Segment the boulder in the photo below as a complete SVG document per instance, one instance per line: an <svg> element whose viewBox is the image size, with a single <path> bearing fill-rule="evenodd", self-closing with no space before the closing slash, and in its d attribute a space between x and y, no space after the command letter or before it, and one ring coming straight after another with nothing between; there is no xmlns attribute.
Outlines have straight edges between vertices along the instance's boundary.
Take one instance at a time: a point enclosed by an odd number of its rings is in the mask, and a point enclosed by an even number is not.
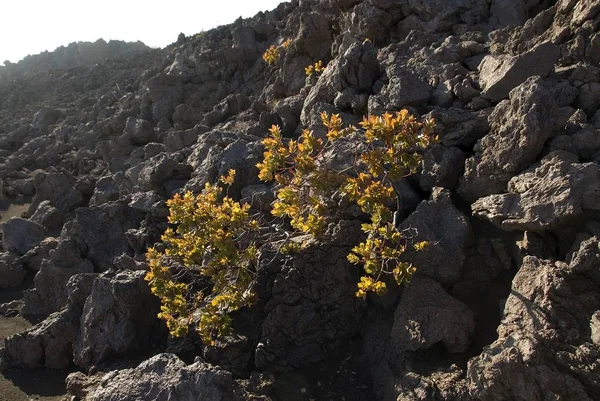
<svg viewBox="0 0 600 401"><path fill-rule="evenodd" d="M68 291L67 284L72 276L82 273L91 273L95 270L93 264L88 260L82 259L80 251L74 241L68 240L61 240L58 246L55 250L49 252L50 259L43 258L39 265L39 270L34 279L35 288L25 291L24 296L24 301L23 314L28 315L41 315L46 316L52 313L60 310L67 304L68 296Z"/></svg>
<svg viewBox="0 0 600 401"><path fill-rule="evenodd" d="M583 85L580 89L579 95L575 103L576 107L584 110L588 117L590 118L599 110L600 106L600 82L591 82Z"/></svg>
<svg viewBox="0 0 600 401"><path fill-rule="evenodd" d="M490 113L489 109L476 112L455 108L450 108L446 109L436 108L425 116L434 120L436 133L439 133L441 144L446 146L465 147L473 147L477 141L490 132L490 126L488 119Z"/></svg>
<svg viewBox="0 0 600 401"><path fill-rule="evenodd" d="M483 89L482 96L495 101L499 101L508 97L510 91L525 82L529 77L536 76L546 77L554 69L554 65L558 59L560 52L560 48L551 42L547 42L537 45L532 49L516 56L498 55L487 55L479 66L479 72L480 76L479 80L480 84Z"/></svg>
<svg viewBox="0 0 600 401"><path fill-rule="evenodd" d="M55 109L48 107L42 107L39 111L34 114L32 124L36 128L43 126L47 126L55 124L59 120L65 117L65 114L61 110Z"/></svg>
<svg viewBox="0 0 600 401"><path fill-rule="evenodd" d="M560 229L600 210L600 169L597 163L578 163L575 155L559 151L555 151L544 157L540 163L510 180L507 193L487 196L476 201L471 207L474 215L487 220L505 230L524 230L540 231Z"/></svg>
<svg viewBox="0 0 600 401"><path fill-rule="evenodd" d="M157 136L151 124L147 120L131 117L127 117L126 124L123 133L119 140L123 142L128 142L135 146L143 146L152 142L156 142Z"/></svg>
<svg viewBox="0 0 600 401"><path fill-rule="evenodd" d="M40 270L42 263L46 260L50 258L49 253L56 248L58 244L58 239L53 237L49 237L44 239L41 243L29 251L21 257L21 260L26 267L31 271L37 272Z"/></svg>
<svg viewBox="0 0 600 401"><path fill-rule="evenodd" d="M261 259L262 271L258 286L258 296L266 301L264 312L265 316L260 332L254 358L256 367L277 366L304 367L325 358L324 350L354 336L357 332L360 319L364 310L364 304L355 297L358 270L345 259L352 246L356 245L360 236L360 226L353 222L341 221L328 236L320 241L308 238L304 249L293 255L282 255L277 251L281 243L273 244L273 249L263 251Z"/></svg>
<svg viewBox="0 0 600 401"><path fill-rule="evenodd" d="M58 209L53 206L50 201L46 200L41 202L33 214L30 218L30 220L39 224L51 231L60 228L62 225L64 218L63 214Z"/></svg>
<svg viewBox="0 0 600 401"><path fill-rule="evenodd" d="M189 401L201 400L206 401L217 401L234 400L233 381L231 374L223 369L210 365L198 357L192 365L187 365L173 354L159 354L131 369L116 370L106 374L95 389L85 398L90 401L115 401L138 400L172 401L172 400Z"/></svg>
<svg viewBox="0 0 600 401"><path fill-rule="evenodd" d="M390 336L390 345L394 352L414 351L431 347L441 341L448 351L454 353L460 353L465 352L470 344L470 339L475 329L475 322L473 314L466 305L446 293L442 287L436 281L426 278L415 277L410 284L406 286L394 315L394 321Z"/></svg>
<svg viewBox="0 0 600 401"><path fill-rule="evenodd" d="M127 230L138 228L145 216L143 212L133 209L122 203L107 203L97 207L80 208L75 212L75 217L63 231L62 237L71 239L77 242L81 256L91 261L98 272L104 271L113 267L112 262L115 257L125 253L132 252L126 237Z"/></svg>
<svg viewBox="0 0 600 401"><path fill-rule="evenodd" d="M106 176L99 179L96 183L93 194L89 202L89 206L99 206L111 202L116 201L120 198L120 193L118 185L115 181L112 176Z"/></svg>
<svg viewBox="0 0 600 401"><path fill-rule="evenodd" d="M584 129L572 135L572 141L575 151L582 159L589 160L591 159L600 153L600 129L595 129L591 126L586 126Z"/></svg>
<svg viewBox="0 0 600 401"><path fill-rule="evenodd" d="M26 272L22 263L18 255L10 252L2 252L0 255L0 288L6 289L7 288L15 287L23 283L26 275Z"/></svg>
<svg viewBox="0 0 600 401"><path fill-rule="evenodd" d="M176 179L189 179L192 170L190 166L165 153L161 153L145 162L139 173L139 178L138 185L140 189L146 191L150 190L163 191L165 190L164 184L169 180Z"/></svg>
<svg viewBox="0 0 600 401"><path fill-rule="evenodd" d="M381 95L386 110L398 110L410 106L417 107L426 105L429 102L433 89L423 78L418 75L407 66L403 65L399 62L391 62L386 70L390 82L381 91Z"/></svg>
<svg viewBox="0 0 600 401"><path fill-rule="evenodd" d="M465 257L465 250L471 240L471 230L467 219L452 203L450 192L442 188L434 188L429 200L423 201L412 214L401 223L400 229L411 242L428 241L432 244L423 251L415 252L410 246L403 256L403 260L413 264L417 268L416 275L428 277L445 284L456 282L460 278Z"/></svg>
<svg viewBox="0 0 600 401"><path fill-rule="evenodd" d="M467 160L465 164L465 173L460 182L458 193L465 199L471 202L481 197L503 191L511 178L529 165L541 151L547 139L552 136L558 108L551 94L546 88L540 78L531 78L510 92L510 99L498 104L489 118L492 131L482 139L475 155Z"/></svg>
<svg viewBox="0 0 600 401"><path fill-rule="evenodd" d="M14 217L2 224L3 237L2 238L2 245L5 251L15 251L21 255L26 253L33 248L48 236L46 228L32 221L18 217Z"/></svg>
<svg viewBox="0 0 600 401"><path fill-rule="evenodd" d="M511 291L504 308L504 316L498 330L498 340L483 349L482 354L470 360L466 376L470 398L496 401L512 399L516 393L523 400L543 401L550 398L563 399L592 400L600 388L600 366L597 362L600 352L597 347L593 346L589 326L594 314L600 307L600 295L597 268L597 259L600 255L598 238L594 237L581 243L579 250L574 253L568 263L542 259L532 256L526 256L520 269L513 281Z"/></svg>
<svg viewBox="0 0 600 401"><path fill-rule="evenodd" d="M63 173L52 172L46 173L39 172L34 177L33 183L35 188L36 193L27 214L31 215L36 211L41 202L48 200L52 206L58 209L61 213L66 214L72 211L83 203L83 196L78 190L74 188L74 180L69 176Z"/></svg>
<svg viewBox="0 0 600 401"><path fill-rule="evenodd" d="M319 116L313 116L315 107L320 103L333 104L336 95L345 89L351 88L361 93L370 93L373 83L379 74L379 65L377 59L377 51L374 45L370 42L366 42L362 44L354 44L343 54L328 63L324 71L310 91L304 103L301 115L301 123L305 126L309 127L314 120L319 120Z"/></svg>
<svg viewBox="0 0 600 401"><path fill-rule="evenodd" d="M75 365L87 369L110 358L145 349L158 332L157 317L159 310L159 300L153 296L148 285L144 279L146 272L142 271L124 271L119 273L107 272L97 278L83 308L79 333L73 347Z"/></svg>
<svg viewBox="0 0 600 401"><path fill-rule="evenodd" d="M0 353L3 368L11 367L26 368L33 368L44 367L52 369L66 369L72 365L73 353L73 344L78 334L80 319L84 303L91 290L96 274L76 274L66 284L66 289L68 293L68 304L59 312L54 313L44 320L22 333L9 336L4 342L4 348Z"/></svg>

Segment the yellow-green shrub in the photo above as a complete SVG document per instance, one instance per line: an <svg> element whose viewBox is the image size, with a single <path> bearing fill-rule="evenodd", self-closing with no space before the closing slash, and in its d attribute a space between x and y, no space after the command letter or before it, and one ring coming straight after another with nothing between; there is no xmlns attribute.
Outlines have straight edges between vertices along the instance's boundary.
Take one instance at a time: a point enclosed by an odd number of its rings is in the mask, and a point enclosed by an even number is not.
<svg viewBox="0 0 600 401"><path fill-rule="evenodd" d="M314 75L319 76L323 72L325 68L321 60L319 60L319 61L312 65L310 65L305 68L305 72L306 76L310 77Z"/></svg>
<svg viewBox="0 0 600 401"><path fill-rule="evenodd" d="M208 184L198 196L188 192L181 196L177 195L167 202L170 209L169 223L177 225L176 229L167 229L161 238L166 250L161 252L154 248L149 249L147 254L150 270L146 277L153 293L161 299L161 312L158 316L165 320L172 335L181 336L186 334L190 325L197 323L196 329L205 343L211 344L215 338L229 333L231 326L230 313L253 303L254 297L252 287L257 249L252 239L252 232L258 230L258 223L248 215L249 204L241 204L222 194L222 187ZM184 265L183 271L173 271L165 262L169 257ZM232 169L227 176L220 179L222 184L233 185L235 173ZM183 281L187 274L196 285L204 280L205 285L197 289Z"/></svg>
<svg viewBox="0 0 600 401"><path fill-rule="evenodd" d="M362 211L370 215L370 223L361 225L367 236L366 240L354 247L348 257L349 262L362 265L365 273L358 285L357 296L364 298L369 291L381 294L386 291L386 284L381 279L391 274L398 284L408 283L416 267L399 260L410 245L418 251L429 245L425 242L410 244L401 232L397 229L393 211L388 206L394 198L399 199L394 187L394 182L415 172L421 160L420 152L434 141L432 121L419 122L405 110L394 114L365 117L360 124L363 130L367 149L356 157L355 168L358 174L350 175L344 172L331 171L322 155L338 140L359 131L354 127L343 128L339 115L321 114L322 122L328 130L325 141L315 137L312 132L304 130L298 141L290 140L284 143L279 128L275 126L271 128L269 137L262 141L265 147L264 161L256 166L260 169L259 178L264 181L276 180L277 186L277 198L273 205L272 214L279 217L289 217L292 228L314 235L321 235L327 226L327 201L335 191L340 191L358 204Z"/></svg>
<svg viewBox="0 0 600 401"><path fill-rule="evenodd" d="M382 293L386 292L385 276L392 276L398 284L409 282L416 268L400 259L409 246L418 251L428 246L427 242L411 243L398 229L391 206L399 197L394 182L415 172L421 159L420 152L437 139L432 135L433 121L419 122L404 109L394 115L368 116L360 123L362 130L352 127L344 127L339 115L320 115L328 134L323 138L317 138L312 131L304 130L298 140L284 139L278 126L273 126L268 137L262 141L265 149L263 162L257 164L260 180L276 182L276 199L273 203L272 215L288 219L292 229L316 236L323 235L331 218L329 201L337 194L348 197L370 216L370 222L361 226L367 238L352 249L348 256L349 261L363 266L364 275L358 284L357 297L365 298L368 292ZM253 288L258 251L253 235L259 230L259 223L249 215L249 207L223 195L222 186L206 184L204 189L198 196L188 192L182 196L177 195L167 203L170 209L168 221L177 228L166 230L162 237L164 252L152 247L147 254L150 270L146 277L154 294L160 298L162 303L160 317L165 320L172 335L177 336L185 335L193 323L205 343L213 345L214 339L231 332L231 313L254 302ZM335 142L363 132L365 148L355 158L353 173L333 170L325 154L333 149ZM303 245L285 242L279 251L291 255L301 250ZM221 185L232 186L236 172L230 171L228 176L219 178ZM169 259L180 264L178 269Z"/></svg>

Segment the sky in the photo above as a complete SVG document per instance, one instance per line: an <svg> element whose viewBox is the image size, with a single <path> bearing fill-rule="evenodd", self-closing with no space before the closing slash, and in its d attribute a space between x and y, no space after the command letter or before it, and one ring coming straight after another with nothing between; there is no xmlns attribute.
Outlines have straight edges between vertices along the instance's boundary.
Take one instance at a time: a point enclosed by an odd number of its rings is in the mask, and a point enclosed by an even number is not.
<svg viewBox="0 0 600 401"><path fill-rule="evenodd" d="M80 0L0 0L0 66L5 59L14 63L30 54L35 54L77 41L116 40L135 41L139 40L152 47L163 47L176 41L180 31L189 36L220 25L231 23L239 17L250 17L261 11L271 10L284 0L104 0L97 1Z"/></svg>

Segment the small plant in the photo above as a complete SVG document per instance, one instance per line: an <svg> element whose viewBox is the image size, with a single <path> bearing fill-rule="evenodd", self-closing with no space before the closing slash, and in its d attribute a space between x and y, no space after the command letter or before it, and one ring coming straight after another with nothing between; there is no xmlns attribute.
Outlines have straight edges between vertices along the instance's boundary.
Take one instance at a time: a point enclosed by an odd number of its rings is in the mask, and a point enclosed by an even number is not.
<svg viewBox="0 0 600 401"><path fill-rule="evenodd" d="M305 72L306 76L311 77L314 75L317 76L321 75L325 68L323 65L321 60L318 61L318 62L305 68Z"/></svg>
<svg viewBox="0 0 600 401"><path fill-rule="evenodd" d="M287 50L291 45L293 43L293 39L291 38L289 38L282 43L282 47Z"/></svg>
<svg viewBox="0 0 600 401"><path fill-rule="evenodd" d="M291 45L293 41L291 37L283 42L280 46L272 45L263 53L262 57L265 62L270 65L276 64L279 59L281 55L281 49L288 50Z"/></svg>
<svg viewBox="0 0 600 401"><path fill-rule="evenodd" d="M280 55L280 51L278 47L274 45L272 45L263 53L262 57L265 62L270 65L272 65L276 63L279 59Z"/></svg>

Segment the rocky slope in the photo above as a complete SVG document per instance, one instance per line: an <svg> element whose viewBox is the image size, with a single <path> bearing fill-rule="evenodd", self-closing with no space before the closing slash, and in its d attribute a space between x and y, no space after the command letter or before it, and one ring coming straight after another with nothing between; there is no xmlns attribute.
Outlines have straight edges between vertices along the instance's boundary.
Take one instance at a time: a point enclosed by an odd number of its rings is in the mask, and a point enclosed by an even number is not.
<svg viewBox="0 0 600 401"><path fill-rule="evenodd" d="M181 40L165 49L139 52L95 63L32 69L27 78L6 78L0 88L0 188L4 201L31 204L23 217L4 221L0 265L0 288L11 288L35 273L34 285L21 300L0 306L1 311L45 317L40 324L6 339L0 356L2 368L80 368L66 380L69 393L77 399L98 400L514 400L600 400L600 0L294 0L266 13ZM344 257L360 234L357 220L341 220L323 240L314 241L294 259L263 249L257 285L258 305L235 316L235 334L208 348L194 336L172 341L156 317L157 303L144 282L145 249L156 242L166 227L165 200L184 188L196 191L233 167L239 173L233 195L253 201L257 210L268 205L272 189L258 182L255 165L263 156L260 141L272 124L279 124L287 137L296 136L303 127L319 130L321 111L340 113L346 123L354 123L366 114L403 109L435 118L441 142L425 154L421 173L404 182L403 225L438 245L410 258L419 268L411 285L365 302L353 296L359 272ZM274 66L260 58L266 47L293 39ZM306 78L304 68L320 59L327 67L319 78Z"/></svg>

